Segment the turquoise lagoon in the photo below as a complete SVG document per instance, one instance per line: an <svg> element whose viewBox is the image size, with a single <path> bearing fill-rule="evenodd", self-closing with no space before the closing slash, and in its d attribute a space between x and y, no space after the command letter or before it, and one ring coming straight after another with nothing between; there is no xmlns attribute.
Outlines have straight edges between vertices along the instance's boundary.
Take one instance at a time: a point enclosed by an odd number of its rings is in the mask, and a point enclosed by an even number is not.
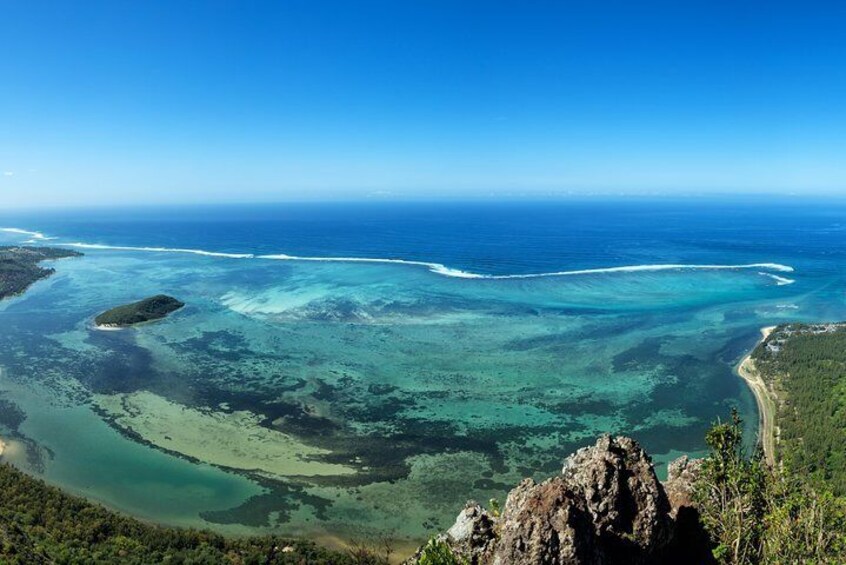
<svg viewBox="0 0 846 565"><path fill-rule="evenodd" d="M753 398L732 367L757 340L761 326L797 319L840 319L845 311L838 243L845 237L831 204L796 213L785 205L762 211L756 204L625 203L601 202L507 207L473 204L304 206L222 209L69 212L1 217L0 225L25 230L0 232L0 243L83 244L84 258L55 261L56 275L35 285L26 295L0 303L0 436L10 445L2 457L52 483L144 519L236 533L272 532L344 539L386 536L413 542L449 525L465 500L500 498L525 475L541 478L554 474L567 454L604 433L625 433L643 442L660 468L680 454L701 454L707 425L737 406L753 438L758 420ZM174 295L188 305L164 321L117 332L95 328L92 317L109 307L159 293Z"/></svg>

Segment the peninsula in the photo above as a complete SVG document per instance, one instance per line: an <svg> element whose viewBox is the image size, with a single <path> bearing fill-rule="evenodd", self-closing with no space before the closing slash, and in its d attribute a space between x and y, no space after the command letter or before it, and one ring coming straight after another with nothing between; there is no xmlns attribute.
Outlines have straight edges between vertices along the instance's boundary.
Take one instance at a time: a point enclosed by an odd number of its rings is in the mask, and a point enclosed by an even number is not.
<svg viewBox="0 0 846 565"><path fill-rule="evenodd" d="M846 424L843 416L846 411L846 323L783 324L772 329L752 353L750 360L769 411L771 412L769 429L762 428L762 438L768 461L780 462L793 476L805 476L816 484L824 484L838 495L846 495Z"/></svg>
<svg viewBox="0 0 846 565"><path fill-rule="evenodd" d="M82 256L79 252L59 248L16 246L0 246L0 299L21 294L37 281L48 277L55 273L55 269L38 265L41 261Z"/></svg>
<svg viewBox="0 0 846 565"><path fill-rule="evenodd" d="M140 301L116 307L102 313L95 318L95 323L100 327L125 327L160 319L183 307L184 303L172 297L165 295L156 295Z"/></svg>

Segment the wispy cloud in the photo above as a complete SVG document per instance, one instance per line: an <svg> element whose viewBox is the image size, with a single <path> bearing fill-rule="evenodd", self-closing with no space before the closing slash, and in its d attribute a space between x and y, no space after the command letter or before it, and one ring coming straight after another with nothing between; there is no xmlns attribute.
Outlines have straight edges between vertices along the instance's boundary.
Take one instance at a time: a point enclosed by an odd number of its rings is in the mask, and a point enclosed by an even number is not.
<svg viewBox="0 0 846 565"><path fill-rule="evenodd" d="M14 175L14 172L12 171L3 171L3 176L8 177L10 177Z"/></svg>

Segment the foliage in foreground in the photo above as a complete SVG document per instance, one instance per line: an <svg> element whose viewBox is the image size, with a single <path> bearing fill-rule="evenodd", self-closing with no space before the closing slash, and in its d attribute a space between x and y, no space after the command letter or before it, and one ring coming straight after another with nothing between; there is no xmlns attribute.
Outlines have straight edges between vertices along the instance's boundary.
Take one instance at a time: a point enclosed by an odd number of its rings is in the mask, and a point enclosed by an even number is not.
<svg viewBox="0 0 846 565"><path fill-rule="evenodd" d="M287 539L274 536L235 538L227 538L207 531L187 530L150 525L115 513L77 497L68 495L7 465L0 465L0 563L26 565L44 563L131 563L210 564L227 563L235 565L262 564L327 564L342 565L387 563L386 559L359 546L353 551L345 553L327 550L307 541Z"/></svg>
<svg viewBox="0 0 846 565"><path fill-rule="evenodd" d="M733 413L730 423L717 422L705 437L711 452L703 464L701 476L696 485L695 495L703 524L714 542L714 555L720 562L731 564L846 563L846 499L836 496L817 483L813 485L803 476L792 476L779 468L770 469L763 463L759 452L749 458L743 451L741 420Z"/></svg>
<svg viewBox="0 0 846 565"><path fill-rule="evenodd" d="M432 537L422 549L417 561L417 565L467 565L467 561L461 558L455 554L447 543Z"/></svg>

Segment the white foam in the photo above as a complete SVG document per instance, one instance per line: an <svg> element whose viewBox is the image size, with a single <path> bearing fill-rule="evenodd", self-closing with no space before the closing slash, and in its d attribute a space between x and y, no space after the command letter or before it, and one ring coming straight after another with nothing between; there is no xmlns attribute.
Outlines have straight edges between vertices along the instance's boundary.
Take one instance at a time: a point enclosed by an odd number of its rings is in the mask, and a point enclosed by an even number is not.
<svg viewBox="0 0 846 565"><path fill-rule="evenodd" d="M93 244L78 242L66 243L62 245L85 249L131 251L148 252L175 253L184 253L205 256L244 259L254 258L254 254L243 254L215 252L197 249L156 247L126 246L118 246L98 244Z"/></svg>
<svg viewBox="0 0 846 565"><path fill-rule="evenodd" d="M793 268L789 266L775 263L761 263L734 265L684 264L659 264L627 266L524 274L496 275L480 274L454 269L439 263L396 259L374 258L344 257L318 257L296 256L284 254L274 254L270 255L259 255L255 258L262 259L297 261L335 262L384 263L398 264L427 267L432 272L446 276L461 278L498 280L587 275L635 272L650 272L680 270L730 270L767 269L782 272L794 272Z"/></svg>
<svg viewBox="0 0 846 565"><path fill-rule="evenodd" d="M755 264L725 265L697 264L658 264L626 266L553 272L532 274L508 275L491 275L484 278L497 279L530 278L565 276L631 272L647 272L693 270L735 270L758 269L768 269L783 272L793 272L793 267L772 263L757 263Z"/></svg>
<svg viewBox="0 0 846 565"><path fill-rule="evenodd" d="M78 242L60 244L67 246L84 249L169 253L182 253L221 258L350 263L393 264L427 268L431 272L448 277L468 279L503 280L622 273L696 270L744 270L753 269L786 273L793 272L793 267L777 263L757 263L732 265L722 264L651 264L537 273L496 275L475 273L449 267L442 263L391 258L351 257L330 257L300 256L284 254L272 254L258 255L247 253L229 253L209 251L203 249L112 245ZM0 231L30 236L34 240L52 240L41 233L15 228L0 228ZM794 280L769 273L760 273L770 277L780 285L793 284Z"/></svg>
<svg viewBox="0 0 846 565"><path fill-rule="evenodd" d="M435 273L451 277L476 279L485 278L493 278L493 276L473 273L451 268L439 263L409 260L400 259L378 258L348 257L319 257L295 256L284 254L257 255L256 258L261 259L293 261L326 262L359 263L395 264L424 267Z"/></svg>
<svg viewBox="0 0 846 565"><path fill-rule="evenodd" d="M776 283L777 286L782 286L792 284L796 282L795 280L770 273L764 272L759 272L760 275L773 279Z"/></svg>
<svg viewBox="0 0 846 565"><path fill-rule="evenodd" d="M8 233L12 233L16 234L29 236L31 239L25 243L28 243L38 239L40 241L53 240L57 238L53 237L46 237L43 233L35 231L31 231L18 228L0 228L0 231Z"/></svg>

